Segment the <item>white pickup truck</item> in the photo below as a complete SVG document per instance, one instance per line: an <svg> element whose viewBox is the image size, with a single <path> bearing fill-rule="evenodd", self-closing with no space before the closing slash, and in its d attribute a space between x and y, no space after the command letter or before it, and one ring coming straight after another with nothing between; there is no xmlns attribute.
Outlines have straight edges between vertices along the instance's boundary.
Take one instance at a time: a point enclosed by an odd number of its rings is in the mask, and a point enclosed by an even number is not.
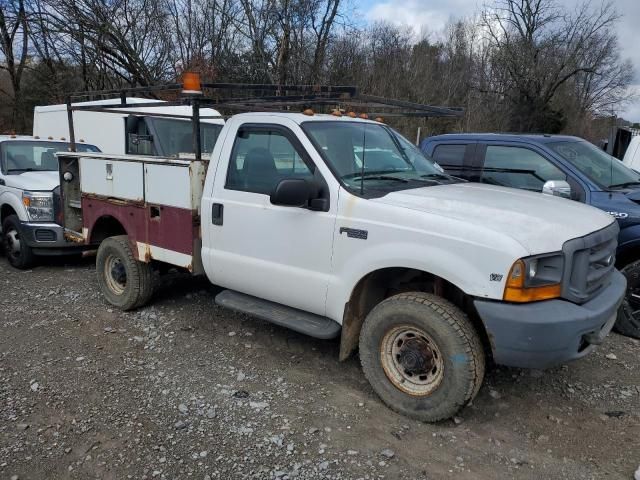
<svg viewBox="0 0 640 480"><path fill-rule="evenodd" d="M482 384L486 359L508 366L543 368L585 356L608 335L625 292L625 278L613 268L618 228L612 216L578 202L512 189L463 182L446 174L403 137L381 122L349 117L308 113L240 113L226 121L209 161L80 153L59 154L64 204L64 222L68 239L98 246L97 280L108 303L126 310L144 305L152 298L155 267L168 264L206 275L211 282L226 289L216 296L216 303L322 339L340 336L340 359L345 359L358 347L364 373L381 399L398 412L427 422L448 418L473 399Z"/></svg>
<svg viewBox="0 0 640 480"><path fill-rule="evenodd" d="M27 136L3 135L0 139L0 231L2 235L2 247L10 264L17 268L25 269L31 267L38 255L48 255L67 254L80 249L78 245L68 242L64 239L63 230L57 218L59 174L55 152L69 150L69 143L52 139ZM95 146L84 144L76 144L76 151L99 151Z"/></svg>

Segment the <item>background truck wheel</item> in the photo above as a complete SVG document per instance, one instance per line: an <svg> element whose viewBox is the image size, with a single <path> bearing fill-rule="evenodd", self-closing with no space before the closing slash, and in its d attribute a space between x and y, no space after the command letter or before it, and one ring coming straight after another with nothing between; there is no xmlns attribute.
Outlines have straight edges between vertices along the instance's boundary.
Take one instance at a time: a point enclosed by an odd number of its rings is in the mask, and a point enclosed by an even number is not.
<svg viewBox="0 0 640 480"><path fill-rule="evenodd" d="M153 293L153 274L150 264L138 261L134 257L128 242L127 235L107 238L101 243L97 254L96 269L99 286L107 301L113 305L123 310L130 310L144 305L149 301Z"/></svg>
<svg viewBox="0 0 640 480"><path fill-rule="evenodd" d="M17 215L9 215L2 224L2 244L4 252L12 266L19 269L28 269L34 264L34 255L32 249L20 238L19 221Z"/></svg>
<svg viewBox="0 0 640 480"><path fill-rule="evenodd" d="M433 422L449 418L476 396L484 377L485 361L482 345L477 333L463 312L447 301L434 295L420 292L408 292L390 297L375 307L366 318L361 331L359 349L363 371L375 391L390 408L400 413L422 421Z"/></svg>
<svg viewBox="0 0 640 480"><path fill-rule="evenodd" d="M614 330L623 335L635 338L640 338L640 260L628 265L622 269L622 273L627 277L627 289L626 296L619 310L616 322L614 326Z"/></svg>

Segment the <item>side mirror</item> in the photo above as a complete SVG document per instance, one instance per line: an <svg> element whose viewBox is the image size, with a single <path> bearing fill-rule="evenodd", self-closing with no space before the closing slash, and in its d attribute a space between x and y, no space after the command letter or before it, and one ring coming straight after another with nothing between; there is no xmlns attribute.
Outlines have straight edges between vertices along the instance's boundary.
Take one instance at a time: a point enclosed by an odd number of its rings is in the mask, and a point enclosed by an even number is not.
<svg viewBox="0 0 640 480"><path fill-rule="evenodd" d="M306 206L312 194L312 185L304 179L296 178L285 178L278 183L270 197L271 203L275 205L298 207L302 207Z"/></svg>
<svg viewBox="0 0 640 480"><path fill-rule="evenodd" d="M549 180L543 185L542 192L544 194L562 197L571 199L571 188L568 182L561 180Z"/></svg>

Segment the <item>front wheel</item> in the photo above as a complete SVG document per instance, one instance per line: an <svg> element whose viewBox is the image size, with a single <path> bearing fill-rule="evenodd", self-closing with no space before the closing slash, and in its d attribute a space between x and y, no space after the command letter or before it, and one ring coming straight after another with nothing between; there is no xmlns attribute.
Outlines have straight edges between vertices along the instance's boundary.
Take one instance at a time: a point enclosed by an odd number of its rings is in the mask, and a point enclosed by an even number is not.
<svg viewBox="0 0 640 480"><path fill-rule="evenodd" d="M625 276L627 280L627 289L625 298L619 310L616 322L614 326L614 330L623 335L635 338L640 338L640 259L624 267L621 271Z"/></svg>
<svg viewBox="0 0 640 480"><path fill-rule="evenodd" d="M137 261L134 257L128 241L127 235L107 238L99 246L96 261L96 270L98 283L103 294L109 303L123 310L130 310L142 306L148 302L153 293L153 273L149 263Z"/></svg>
<svg viewBox="0 0 640 480"><path fill-rule="evenodd" d="M20 269L28 269L33 265L35 260L33 250L29 247L21 236L19 226L20 224L17 215L9 215L4 221L2 225L2 243L4 251L10 264L14 267Z"/></svg>
<svg viewBox="0 0 640 480"><path fill-rule="evenodd" d="M475 397L484 378L485 360L482 346L477 333L463 312L447 301L434 295L421 292L408 292L390 297L375 307L366 318L360 334L360 357L364 373L379 397L392 409L400 413L422 421L433 422L449 418Z"/></svg>

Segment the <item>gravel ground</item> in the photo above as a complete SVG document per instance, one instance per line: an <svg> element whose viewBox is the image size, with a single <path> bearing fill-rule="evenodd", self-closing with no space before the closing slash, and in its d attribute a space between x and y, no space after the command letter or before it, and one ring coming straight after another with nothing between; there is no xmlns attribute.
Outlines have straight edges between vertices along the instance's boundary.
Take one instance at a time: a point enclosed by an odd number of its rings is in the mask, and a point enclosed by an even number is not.
<svg viewBox="0 0 640 480"><path fill-rule="evenodd" d="M93 260L48 259L33 271L15 271L0 257L0 478L5 479L219 479L318 479L498 479L631 479L640 462L640 342L612 334L600 350L580 361L544 372L502 368L490 370L476 401L453 420L434 425L418 423L391 412L379 401L362 375L357 357L339 364L338 342L313 339L213 305L214 288L205 281L178 275L165 279L151 306L126 314L105 305L97 289Z"/></svg>

